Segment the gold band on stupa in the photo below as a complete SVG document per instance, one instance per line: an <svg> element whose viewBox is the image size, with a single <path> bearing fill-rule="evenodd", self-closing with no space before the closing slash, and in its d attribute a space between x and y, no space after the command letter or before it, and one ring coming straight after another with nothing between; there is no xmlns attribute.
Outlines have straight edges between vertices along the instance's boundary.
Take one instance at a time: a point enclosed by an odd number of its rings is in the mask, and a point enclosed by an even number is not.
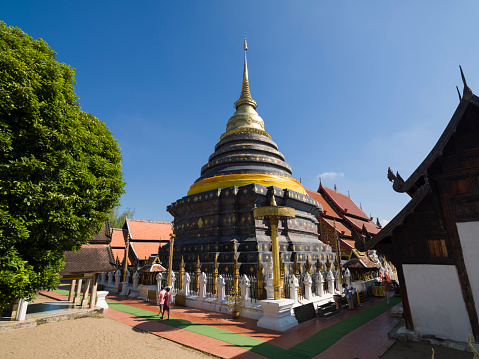
<svg viewBox="0 0 479 359"><path fill-rule="evenodd" d="M264 174L231 174L229 175L222 175L204 179L192 185L186 195L191 195L204 192L215 189L227 188L233 186L240 187L255 183L267 187L274 186L283 189L288 189L303 194L307 194L301 183L294 179L276 175Z"/></svg>

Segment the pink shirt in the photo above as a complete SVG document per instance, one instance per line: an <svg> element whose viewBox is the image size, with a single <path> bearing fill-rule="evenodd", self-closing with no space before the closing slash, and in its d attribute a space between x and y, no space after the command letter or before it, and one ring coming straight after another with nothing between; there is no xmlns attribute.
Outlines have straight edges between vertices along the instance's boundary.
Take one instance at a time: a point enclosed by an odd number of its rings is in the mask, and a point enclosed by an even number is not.
<svg viewBox="0 0 479 359"><path fill-rule="evenodd" d="M159 304L164 304L165 300L165 296L166 292L165 290L161 290L159 294L158 295Z"/></svg>

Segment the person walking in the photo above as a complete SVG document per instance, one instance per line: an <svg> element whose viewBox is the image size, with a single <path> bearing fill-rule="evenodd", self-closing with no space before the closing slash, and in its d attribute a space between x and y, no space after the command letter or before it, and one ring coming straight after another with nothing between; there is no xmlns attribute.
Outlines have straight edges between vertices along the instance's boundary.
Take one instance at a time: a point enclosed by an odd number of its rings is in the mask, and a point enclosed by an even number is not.
<svg viewBox="0 0 479 359"><path fill-rule="evenodd" d="M349 286L345 283L343 283L342 286L344 289L344 291L343 292L348 302L349 311L354 309L353 300L352 294L348 287Z"/></svg>
<svg viewBox="0 0 479 359"><path fill-rule="evenodd" d="M162 288L158 295L159 315L161 315L161 318L159 319L163 319L164 311L165 296L167 292L166 292L165 288Z"/></svg>
<svg viewBox="0 0 479 359"><path fill-rule="evenodd" d="M164 301L164 307L163 314L164 315L165 310L168 314L167 320L169 320L170 312L171 296L170 289L171 288L167 287ZM162 317L163 320L163 316Z"/></svg>

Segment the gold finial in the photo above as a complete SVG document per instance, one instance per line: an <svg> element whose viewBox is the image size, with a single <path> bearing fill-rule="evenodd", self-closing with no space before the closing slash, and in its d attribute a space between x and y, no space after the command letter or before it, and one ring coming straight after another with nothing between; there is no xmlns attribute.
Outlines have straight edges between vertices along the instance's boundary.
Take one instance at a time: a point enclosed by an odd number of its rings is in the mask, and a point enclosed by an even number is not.
<svg viewBox="0 0 479 359"><path fill-rule="evenodd" d="M235 106L237 110L241 105L247 104L251 105L255 110L257 106L257 103L252 99L249 87L248 72L247 63L247 59L246 55L247 47L246 35L245 33L244 46L244 67L243 78L242 89L241 94L239 100L235 102Z"/></svg>

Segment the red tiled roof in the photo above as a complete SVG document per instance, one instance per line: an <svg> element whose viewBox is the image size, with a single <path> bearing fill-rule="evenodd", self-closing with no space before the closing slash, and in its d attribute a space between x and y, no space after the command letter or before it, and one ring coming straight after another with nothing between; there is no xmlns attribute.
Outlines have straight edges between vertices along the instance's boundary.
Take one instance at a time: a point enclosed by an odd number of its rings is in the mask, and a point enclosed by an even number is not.
<svg viewBox="0 0 479 359"><path fill-rule="evenodd" d="M338 231L338 235L341 237L352 237L351 231L343 224L341 222L337 221L336 222L336 230ZM327 219L323 217L322 219L333 228L334 228L334 224L333 220ZM341 232L345 231L344 232L344 233Z"/></svg>
<svg viewBox="0 0 479 359"><path fill-rule="evenodd" d="M112 249L113 257L116 262L117 256L121 265L122 264L124 259L125 251L124 249ZM128 265L132 265L132 263L130 255L129 256L128 261Z"/></svg>
<svg viewBox="0 0 479 359"><path fill-rule="evenodd" d="M111 238L112 236L111 242L110 244L112 248L125 248L126 238L126 234L127 232L120 229L112 229L112 233Z"/></svg>
<svg viewBox="0 0 479 359"><path fill-rule="evenodd" d="M361 231L363 226L364 225L369 234L377 234L380 230L374 222L370 220L366 221L350 217L345 215L345 218L353 224Z"/></svg>
<svg viewBox="0 0 479 359"><path fill-rule="evenodd" d="M159 244L159 242L130 242L130 245L139 260L143 260L150 257L150 255L159 253L158 252Z"/></svg>
<svg viewBox="0 0 479 359"><path fill-rule="evenodd" d="M172 231L171 222L163 222L151 221L139 220L127 218L126 219L130 235L132 241L151 240L162 241L169 241Z"/></svg>
<svg viewBox="0 0 479 359"><path fill-rule="evenodd" d="M364 219L369 221L369 217L347 196L321 185L320 190L323 190L328 197L333 201L341 212L347 214L353 215Z"/></svg>
<svg viewBox="0 0 479 359"><path fill-rule="evenodd" d="M323 209L322 215L325 215L339 219L340 217L332 208L320 193L307 189L305 189L308 195L320 203Z"/></svg>
<svg viewBox="0 0 479 359"><path fill-rule="evenodd" d="M346 245L351 248L355 248L355 241L353 240L340 239L340 241L344 243Z"/></svg>

